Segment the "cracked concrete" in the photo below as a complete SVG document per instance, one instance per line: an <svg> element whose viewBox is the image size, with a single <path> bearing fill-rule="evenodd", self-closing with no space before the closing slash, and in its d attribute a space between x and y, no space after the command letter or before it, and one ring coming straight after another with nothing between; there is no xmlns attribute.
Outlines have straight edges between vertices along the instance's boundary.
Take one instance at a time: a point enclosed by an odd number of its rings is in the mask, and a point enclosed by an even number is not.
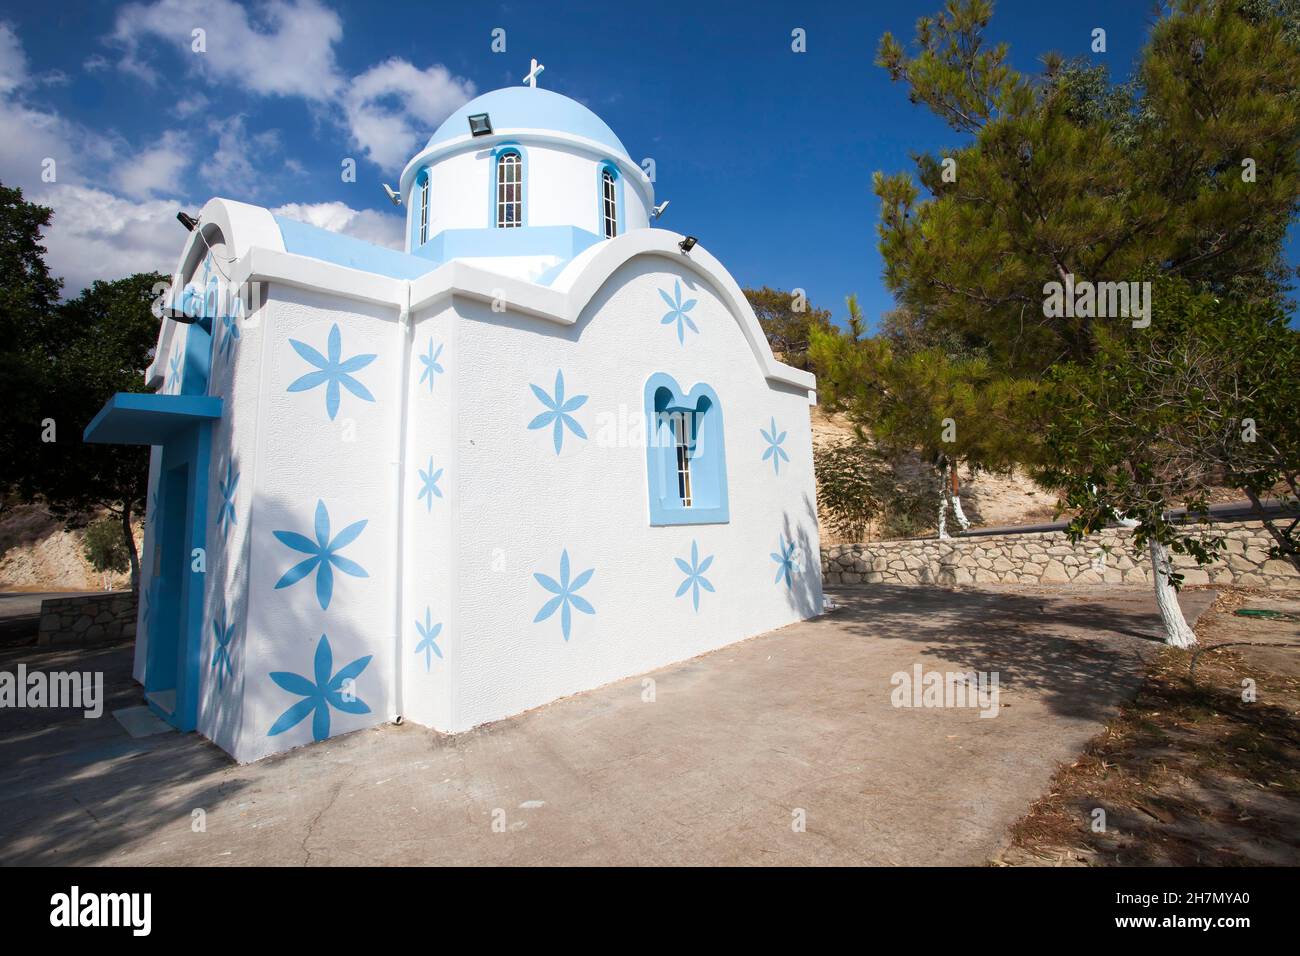
<svg viewBox="0 0 1300 956"><path fill-rule="evenodd" d="M130 677L130 646L73 651L26 648L0 651L0 671L17 667L103 669L109 701L99 721L57 711L0 711L0 862L35 864L928 864L981 864L995 853L1007 828L1043 791L1056 764L1072 758L1141 679L1144 658L1154 652L1158 620L1147 588L963 589L874 585L835 593L840 610L658 671L609 685L452 738L407 724L369 729L240 768L196 735L165 734L133 741L108 713L140 701ZM975 709L894 708L890 675L919 663L927 670L999 672L1002 704L997 719L981 719ZM1213 591L1189 591L1181 597L1190 617L1209 604ZM654 702L643 700L643 677L654 679ZM192 828L195 809L205 810L205 829ZM807 824L801 833L793 824L800 810Z"/></svg>

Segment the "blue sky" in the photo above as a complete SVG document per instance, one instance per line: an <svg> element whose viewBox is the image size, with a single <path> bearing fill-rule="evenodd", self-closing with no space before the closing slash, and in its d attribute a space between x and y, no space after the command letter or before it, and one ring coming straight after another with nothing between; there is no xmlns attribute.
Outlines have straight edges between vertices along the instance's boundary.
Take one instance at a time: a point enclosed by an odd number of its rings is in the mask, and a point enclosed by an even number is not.
<svg viewBox="0 0 1300 956"><path fill-rule="evenodd" d="M959 140L873 64L876 43L887 29L910 42L916 17L937 10L941 0L862 4L756 3L545 4L359 3L302 0L238 5L228 0L150 0L116 7L105 3L14 4L0 16L0 180L55 208L49 259L73 293L90 280L154 267L169 272L183 240L175 209L196 210L213 195L253 202L376 241L398 243L401 223L380 190L446 115L473 93L517 83L534 55L547 66L540 84L586 103L610 124L636 160L655 158L658 198L672 200L663 226L696 235L746 285L799 287L842 319L844 296L855 291L872 322L893 303L881 277L871 172L912 169L910 154ZM1105 62L1116 76L1128 74L1149 29L1148 3L1130 0L1054 4L1033 0L1000 0L989 35L1010 43L1014 65L1032 71L1046 49ZM358 159L357 183L340 180L340 161ZM1107 30L1107 53L1090 53L1091 31ZM206 29L207 53L191 53L191 30ZM807 53L791 52L791 30L807 30ZM506 53L491 52L492 29L506 30ZM57 182L41 182L41 162L56 159ZM1289 259L1300 260L1294 228Z"/></svg>

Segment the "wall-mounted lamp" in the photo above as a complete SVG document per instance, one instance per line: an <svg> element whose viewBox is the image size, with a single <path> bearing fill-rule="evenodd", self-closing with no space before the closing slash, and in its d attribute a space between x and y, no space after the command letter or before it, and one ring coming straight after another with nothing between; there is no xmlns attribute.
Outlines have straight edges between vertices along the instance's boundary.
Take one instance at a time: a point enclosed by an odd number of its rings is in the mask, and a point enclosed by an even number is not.
<svg viewBox="0 0 1300 956"><path fill-rule="evenodd" d="M490 135L493 131L489 113L482 113L468 116L467 118L470 130L472 136Z"/></svg>
<svg viewBox="0 0 1300 956"><path fill-rule="evenodd" d="M198 223L198 220L183 211L178 211L176 218L187 230L192 232Z"/></svg>
<svg viewBox="0 0 1300 956"><path fill-rule="evenodd" d="M682 240L678 244L683 254L689 254L697 243L697 238L688 235Z"/></svg>

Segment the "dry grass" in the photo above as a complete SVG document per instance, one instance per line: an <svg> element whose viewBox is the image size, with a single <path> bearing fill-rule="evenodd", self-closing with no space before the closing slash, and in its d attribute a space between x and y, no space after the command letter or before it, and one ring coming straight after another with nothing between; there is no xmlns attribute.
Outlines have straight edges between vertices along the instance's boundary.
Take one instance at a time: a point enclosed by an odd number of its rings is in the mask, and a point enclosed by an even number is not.
<svg viewBox="0 0 1300 956"><path fill-rule="evenodd" d="M1201 653L1190 677L1192 653L1161 648L1140 691L1075 762L1058 770L1049 790L1011 830L1009 847L993 862L1006 865L1295 865L1300 859L1300 631L1293 622L1236 618L1231 612L1244 605L1296 609L1300 601L1279 599L1263 593L1235 589L1224 592L1196 626L1202 648L1239 641L1285 644L1286 648L1240 647ZM1253 681L1257 697L1253 702L1243 701L1243 681ZM1105 832L1093 831L1093 812L1105 810Z"/></svg>

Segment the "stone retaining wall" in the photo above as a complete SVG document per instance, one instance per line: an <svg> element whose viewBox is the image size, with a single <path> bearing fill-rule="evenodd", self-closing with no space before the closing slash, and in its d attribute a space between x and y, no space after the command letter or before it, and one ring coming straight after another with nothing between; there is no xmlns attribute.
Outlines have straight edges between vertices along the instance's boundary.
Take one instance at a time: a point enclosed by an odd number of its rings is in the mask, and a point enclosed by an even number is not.
<svg viewBox="0 0 1300 956"><path fill-rule="evenodd" d="M920 539L827 546L821 550L824 584L829 587L844 584L877 583L911 584L932 583L944 585L983 584L1151 583L1149 560L1136 561L1130 548L1131 530L1109 528L1073 546L1064 532L1051 532L948 539ZM1267 553L1274 542L1261 522L1244 522L1215 529L1226 537L1223 557L1214 563L1200 568L1189 556L1175 555L1176 566L1184 574L1184 584L1228 584L1257 587L1300 589L1300 573L1287 561L1269 559Z"/></svg>
<svg viewBox="0 0 1300 956"><path fill-rule="evenodd" d="M74 597L47 599L42 602L38 643L43 645L134 639L136 629L137 599L133 592L126 590Z"/></svg>

